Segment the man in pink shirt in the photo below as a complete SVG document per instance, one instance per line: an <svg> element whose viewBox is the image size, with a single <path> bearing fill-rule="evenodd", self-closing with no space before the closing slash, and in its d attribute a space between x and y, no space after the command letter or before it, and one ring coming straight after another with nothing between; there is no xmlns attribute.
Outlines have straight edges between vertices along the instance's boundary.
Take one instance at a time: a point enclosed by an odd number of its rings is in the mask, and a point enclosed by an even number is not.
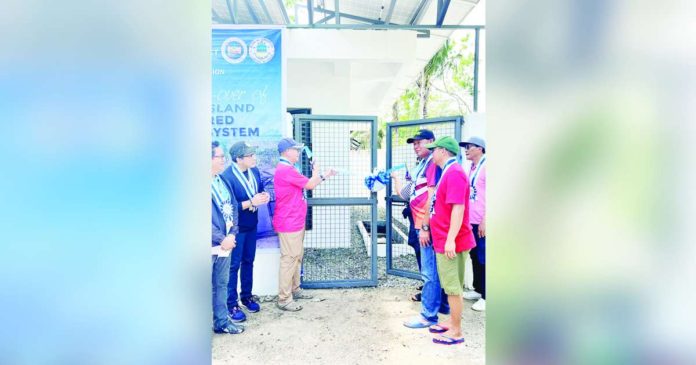
<svg viewBox="0 0 696 365"><path fill-rule="evenodd" d="M469 185L467 177L456 157L459 153L459 146L456 140L449 136L444 136L425 147L432 150L432 161L443 170L435 188L434 197L430 214L430 224L433 246L436 256L438 273L441 285L448 296L451 314L449 323L441 323L430 327L430 331L441 334L433 338L433 342L446 345L460 344L464 341L461 330L462 296L464 281L465 254L476 245L469 223L468 215L469 207Z"/></svg>
<svg viewBox="0 0 696 365"><path fill-rule="evenodd" d="M276 204L272 224L279 237L281 255L280 259L278 308L289 311L298 311L303 308L293 299L312 299L311 295L303 292L300 288L300 273L303 254L304 250L303 243L305 232L305 222L307 211L307 204L303 190L311 190L327 179L336 174L335 170L329 169L323 174L318 173L318 167L313 164L312 177L308 178L301 174L294 166L299 160L301 151L304 146L291 138L284 138L278 144L280 158L274 174L274 184Z"/></svg>
<svg viewBox="0 0 696 365"><path fill-rule="evenodd" d="M478 300L472 307L473 310L480 311L485 311L485 301L486 297L485 288L485 237L486 233L485 216L486 157L485 153L486 147L485 142L482 138L476 137L472 137L467 141L458 144L465 149L466 159L472 162L469 174L470 198L470 206L469 217L473 233L476 240L476 247L470 251L473 273L473 284L474 290L465 292L463 298L470 300Z"/></svg>

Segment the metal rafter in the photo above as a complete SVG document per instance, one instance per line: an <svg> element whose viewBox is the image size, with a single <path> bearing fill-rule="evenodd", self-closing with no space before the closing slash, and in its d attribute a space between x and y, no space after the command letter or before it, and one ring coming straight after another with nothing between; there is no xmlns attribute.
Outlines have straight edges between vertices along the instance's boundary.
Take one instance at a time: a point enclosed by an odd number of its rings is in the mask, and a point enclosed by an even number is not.
<svg viewBox="0 0 696 365"><path fill-rule="evenodd" d="M227 9L228 9L230 15L230 19L232 23L236 24L237 22L236 18L235 13L232 8L231 1L232 0L226 0Z"/></svg>
<svg viewBox="0 0 696 365"><path fill-rule="evenodd" d="M332 14L338 13L340 17L353 20L359 21L370 24L383 24L383 22L376 19L372 19L358 16L351 14L339 12L331 11L325 9L319 8L314 8L314 11L321 12L325 14L327 14L334 13Z"/></svg>
<svg viewBox="0 0 696 365"><path fill-rule="evenodd" d="M339 4L339 0L334 0L335 16L336 20L336 24L340 24L340 19Z"/></svg>
<svg viewBox="0 0 696 365"><path fill-rule="evenodd" d="M388 24L380 24L342 24L338 25L334 24L316 24L312 25L300 24L289 24L286 28L299 29L311 28L330 29L342 29L365 30L416 30L439 29L485 29L485 26L481 25L442 25L440 28L435 25L410 25Z"/></svg>
<svg viewBox="0 0 696 365"><path fill-rule="evenodd" d="M290 22L290 20L285 6L282 0L277 0L277 5L281 11L285 24L289 24Z"/></svg>
<svg viewBox="0 0 696 365"><path fill-rule="evenodd" d="M384 24L388 24L390 23L393 12L396 5L397 0L391 0L391 3L387 14L384 21Z"/></svg>
<svg viewBox="0 0 696 365"><path fill-rule="evenodd" d="M479 42L480 30L478 27L475 31L475 40L474 63L474 77L473 102L473 106L474 112L478 111L478 82L479 76L478 78L479 68Z"/></svg>
<svg viewBox="0 0 696 365"><path fill-rule="evenodd" d="M259 4L260 4L265 16L267 17L269 23L273 24L273 19L271 16L265 3L265 1L261 0L259 2Z"/></svg>
<svg viewBox="0 0 696 365"><path fill-rule="evenodd" d="M322 19L316 22L315 24L320 24L325 23L329 20L335 17L335 14L330 14L328 15Z"/></svg>
<svg viewBox="0 0 696 365"><path fill-rule="evenodd" d="M250 3L250 0L245 0L245 3L249 12L253 19L256 24L261 24L259 20Z"/></svg>
<svg viewBox="0 0 696 365"><path fill-rule="evenodd" d="M309 24L312 25L314 24L313 15L314 8L313 4L313 0L307 0L307 6L308 12Z"/></svg>
<svg viewBox="0 0 696 365"><path fill-rule="evenodd" d="M443 22L449 6L450 4L450 0L438 0L437 9L437 14L436 25L438 26L442 26Z"/></svg>
<svg viewBox="0 0 696 365"><path fill-rule="evenodd" d="M416 9L416 10L410 22L408 22L412 25L415 25L422 17L422 15L428 4L430 0L422 0Z"/></svg>

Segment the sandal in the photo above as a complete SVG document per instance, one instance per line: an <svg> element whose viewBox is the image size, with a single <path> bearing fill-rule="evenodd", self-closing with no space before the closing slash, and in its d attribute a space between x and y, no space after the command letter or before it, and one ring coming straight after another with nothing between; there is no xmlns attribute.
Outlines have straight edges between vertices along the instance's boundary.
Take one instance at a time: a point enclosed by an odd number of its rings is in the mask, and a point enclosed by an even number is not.
<svg viewBox="0 0 696 365"><path fill-rule="evenodd" d="M430 322L426 320L421 316L418 316L414 318L403 323L404 326L408 328L416 329L427 328L436 324L435 322Z"/></svg>
<svg viewBox="0 0 696 365"><path fill-rule="evenodd" d="M444 335L440 335L437 337L433 338L433 342L437 344L448 345L453 345L462 343L466 340L462 337L460 338L456 338Z"/></svg>
<svg viewBox="0 0 696 365"><path fill-rule="evenodd" d="M438 324L436 324L429 327L429 332L432 333L443 333L449 330L449 328L445 326Z"/></svg>
<svg viewBox="0 0 696 365"><path fill-rule="evenodd" d="M239 325L239 324L236 325L232 323L228 323L226 327L218 329L214 329L214 333L218 333L239 334L244 332L245 328L243 325Z"/></svg>
<svg viewBox="0 0 696 365"><path fill-rule="evenodd" d="M293 295L293 299L297 300L298 299L313 299L313 297L312 295L307 293L303 290L301 290L297 292L292 294Z"/></svg>
<svg viewBox="0 0 696 365"><path fill-rule="evenodd" d="M411 301L416 302L421 302L421 293L415 293L417 294L413 294L410 298Z"/></svg>
<svg viewBox="0 0 696 365"><path fill-rule="evenodd" d="M286 304L284 304L276 303L276 306L280 309L286 311L290 311L295 312L300 310L304 308L296 302L293 301Z"/></svg>

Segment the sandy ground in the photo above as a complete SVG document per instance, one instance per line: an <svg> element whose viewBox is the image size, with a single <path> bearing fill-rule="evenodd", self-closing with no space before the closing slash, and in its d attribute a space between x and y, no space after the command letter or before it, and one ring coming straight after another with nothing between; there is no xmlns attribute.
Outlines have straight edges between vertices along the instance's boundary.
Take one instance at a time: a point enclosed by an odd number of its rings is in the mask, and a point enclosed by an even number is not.
<svg viewBox="0 0 696 365"><path fill-rule="evenodd" d="M466 340L464 344L449 346L434 344L427 329L410 329L403 326L403 321L419 313L420 303L411 302L408 298L418 283L412 280L413 285L398 287L384 287L344 289L307 290L316 299L300 301L304 309L298 312L288 312L277 309L274 302L262 302L262 311L247 315L246 331L239 335L213 334L212 349L213 364L426 364L433 363L442 364L485 364L485 313L476 312L470 309L472 302L465 301L462 325Z"/></svg>

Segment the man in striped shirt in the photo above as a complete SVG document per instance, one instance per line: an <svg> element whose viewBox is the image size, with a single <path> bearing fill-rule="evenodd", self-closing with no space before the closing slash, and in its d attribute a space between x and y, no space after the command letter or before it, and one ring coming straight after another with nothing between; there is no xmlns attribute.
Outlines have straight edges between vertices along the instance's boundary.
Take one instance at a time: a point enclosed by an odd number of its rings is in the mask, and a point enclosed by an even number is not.
<svg viewBox="0 0 696 365"><path fill-rule="evenodd" d="M421 295L422 309L420 315L403 323L408 328L425 328L438 322L438 312L449 315L449 307L446 294L442 291L438 277L436 261L430 237L429 222L430 199L429 194L434 191L436 170L436 166L432 161L431 151L424 146L434 141L435 137L432 131L422 128L414 137L407 139L407 143L413 144L414 151L418 157L419 162L412 176L414 186L411 190L408 198L413 222L409 236L409 244L414 246L420 262L420 270L424 282ZM401 183L395 178L395 184L397 191L401 191Z"/></svg>

